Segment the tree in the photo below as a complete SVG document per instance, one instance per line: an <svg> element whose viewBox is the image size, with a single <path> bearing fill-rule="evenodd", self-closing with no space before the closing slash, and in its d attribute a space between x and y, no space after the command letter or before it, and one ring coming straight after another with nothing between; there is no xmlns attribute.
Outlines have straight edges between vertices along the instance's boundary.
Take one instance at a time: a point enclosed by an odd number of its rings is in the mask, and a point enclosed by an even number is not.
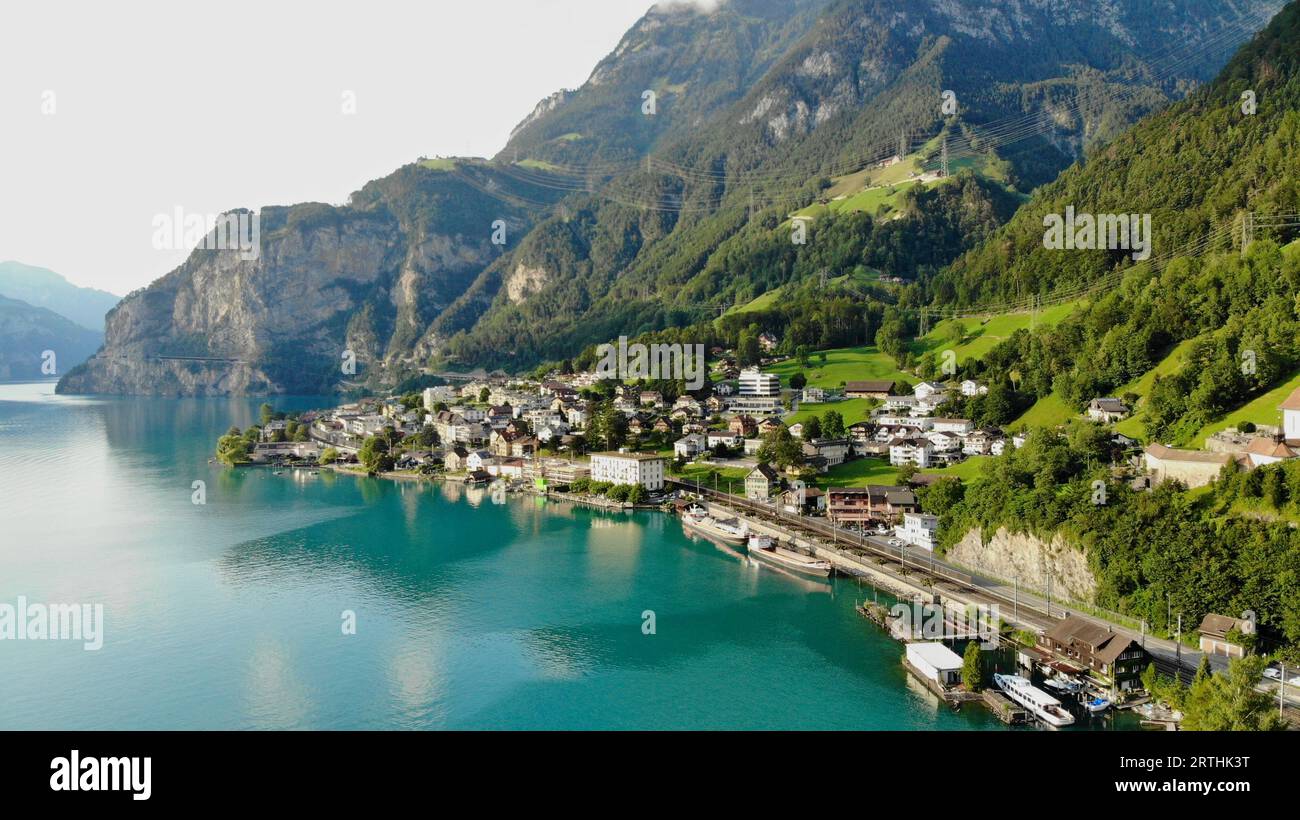
<svg viewBox="0 0 1300 820"><path fill-rule="evenodd" d="M264 427L273 419L274 415L273 407L268 403L261 403L259 410L259 416L261 421L261 425Z"/></svg>
<svg viewBox="0 0 1300 820"><path fill-rule="evenodd" d="M760 331L756 324L741 331L737 345L737 358L741 367L759 364L761 358L761 346L758 338Z"/></svg>
<svg viewBox="0 0 1300 820"><path fill-rule="evenodd" d="M331 463L335 461L339 458L339 453L337 449L333 447L327 447L321 454L319 459L320 463L325 464Z"/></svg>
<svg viewBox="0 0 1300 820"><path fill-rule="evenodd" d="M238 434L237 428L232 428L235 432L221 437L218 441L216 452L217 458L222 462L231 466L248 462L251 446L246 438Z"/></svg>
<svg viewBox="0 0 1300 820"><path fill-rule="evenodd" d="M391 470L395 463L390 451L389 441L383 436L374 436L366 439L359 451L358 458L369 473L377 473Z"/></svg>
<svg viewBox="0 0 1300 820"><path fill-rule="evenodd" d="M820 420L817 416L812 416L803 423L802 436L803 440L810 441L817 439L822 438L822 425Z"/></svg>
<svg viewBox="0 0 1300 820"><path fill-rule="evenodd" d="M1182 728L1191 731L1277 731L1286 728L1286 722L1278 713L1271 697L1256 688L1267 662L1265 658L1258 656L1249 656L1230 661L1226 673L1205 677L1194 685L1187 700Z"/></svg>
<svg viewBox="0 0 1300 820"><path fill-rule="evenodd" d="M924 510L939 515L945 514L956 505L961 502L965 494L965 485L960 479L953 477L944 477L926 487L922 487L918 492L918 496Z"/></svg>
<svg viewBox="0 0 1300 820"><path fill-rule="evenodd" d="M478 398L479 403L488 403L490 396L490 392L489 388L485 387L479 391Z"/></svg>
<svg viewBox="0 0 1300 820"><path fill-rule="evenodd" d="M782 426L765 434L757 453L757 461L770 463L781 469L785 469L793 466L801 466L804 462L802 444L799 440L795 439L786 427Z"/></svg>
<svg viewBox="0 0 1300 820"><path fill-rule="evenodd" d="M632 485L619 484L610 487L606 493L606 497L612 501L620 502L627 501Z"/></svg>
<svg viewBox="0 0 1300 820"><path fill-rule="evenodd" d="M1192 685L1194 687L1206 680L1210 677L1212 673L1208 654L1203 653L1195 674Z"/></svg>
<svg viewBox="0 0 1300 820"><path fill-rule="evenodd" d="M1154 664L1150 662L1140 675L1140 680L1145 691L1149 694L1153 694L1158 684L1158 673Z"/></svg>
<svg viewBox="0 0 1300 820"><path fill-rule="evenodd" d="M963 686L969 691L974 692L980 691L984 685L983 675L981 665L981 649L979 641L971 640L966 647L963 658L962 679Z"/></svg>
<svg viewBox="0 0 1300 820"><path fill-rule="evenodd" d="M803 372L797 372L791 376L789 383L791 388L795 390L801 390L807 385L807 378Z"/></svg>
<svg viewBox="0 0 1300 820"><path fill-rule="evenodd" d="M838 411L832 410L828 410L823 414L821 423L822 433L825 438L834 439L843 438L847 434L843 417Z"/></svg>
<svg viewBox="0 0 1300 820"><path fill-rule="evenodd" d="M951 324L948 330L947 337L950 342L956 345L960 345L965 338L966 334L966 327L961 321L954 320Z"/></svg>

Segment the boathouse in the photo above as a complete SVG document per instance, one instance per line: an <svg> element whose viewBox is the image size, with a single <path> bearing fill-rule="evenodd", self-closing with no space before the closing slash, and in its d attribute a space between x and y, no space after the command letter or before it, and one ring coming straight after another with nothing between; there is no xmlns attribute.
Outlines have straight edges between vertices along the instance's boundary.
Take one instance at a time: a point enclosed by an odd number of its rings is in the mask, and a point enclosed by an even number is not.
<svg viewBox="0 0 1300 820"><path fill-rule="evenodd" d="M919 674L944 687L960 684L963 659L940 642L915 642L906 644L906 660Z"/></svg>

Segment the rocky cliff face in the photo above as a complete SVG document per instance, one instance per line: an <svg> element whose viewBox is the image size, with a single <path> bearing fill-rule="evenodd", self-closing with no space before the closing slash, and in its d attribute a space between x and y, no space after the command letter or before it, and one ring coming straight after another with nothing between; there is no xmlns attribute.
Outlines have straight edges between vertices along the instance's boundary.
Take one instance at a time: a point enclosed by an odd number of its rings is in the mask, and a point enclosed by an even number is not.
<svg viewBox="0 0 1300 820"><path fill-rule="evenodd" d="M261 241L257 259L247 259L237 250L195 250L183 265L144 290L127 296L107 317L105 348L84 365L69 373L59 385L60 392L183 395L327 391L348 383L390 383L423 364L415 356L435 351L440 340L434 337L415 347L427 328L504 249L492 243L493 221L501 219L507 236L524 234L531 221L526 213L478 191L459 174L410 166L358 193L346 208L317 204L265 208L259 213ZM353 373L343 367L350 358L356 361Z"/></svg>
<svg viewBox="0 0 1300 820"><path fill-rule="evenodd" d="M999 528L986 543L979 529L973 529L947 552L945 557L962 566L1008 581L1019 580L1024 587L1039 590L1052 588L1054 597L1085 603L1095 603L1097 582L1089 568L1086 554L1057 534L1048 543L1030 534L1012 534L1005 528Z"/></svg>

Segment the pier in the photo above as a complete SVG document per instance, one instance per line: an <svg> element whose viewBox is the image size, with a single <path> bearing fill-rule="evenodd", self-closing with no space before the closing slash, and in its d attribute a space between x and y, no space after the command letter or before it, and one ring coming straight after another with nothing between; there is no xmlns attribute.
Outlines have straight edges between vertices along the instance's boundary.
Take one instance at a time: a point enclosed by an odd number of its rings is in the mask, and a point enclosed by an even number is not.
<svg viewBox="0 0 1300 820"><path fill-rule="evenodd" d="M996 717L1004 723L1011 725L1023 724L1027 722L1028 718L1027 712L994 689L990 688L984 691L982 699L984 703Z"/></svg>

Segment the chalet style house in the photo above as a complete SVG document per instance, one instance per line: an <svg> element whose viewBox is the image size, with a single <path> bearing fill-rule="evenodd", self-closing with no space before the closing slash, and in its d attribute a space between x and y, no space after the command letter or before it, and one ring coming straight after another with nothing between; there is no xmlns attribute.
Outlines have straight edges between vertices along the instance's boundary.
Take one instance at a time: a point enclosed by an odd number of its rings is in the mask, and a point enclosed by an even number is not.
<svg viewBox="0 0 1300 820"><path fill-rule="evenodd" d="M1106 626L1086 620L1078 616L1069 616L1039 637L1039 648L1087 668L1094 676L1106 682L1111 682L1120 692L1141 687L1140 675L1152 659L1137 641Z"/></svg>

